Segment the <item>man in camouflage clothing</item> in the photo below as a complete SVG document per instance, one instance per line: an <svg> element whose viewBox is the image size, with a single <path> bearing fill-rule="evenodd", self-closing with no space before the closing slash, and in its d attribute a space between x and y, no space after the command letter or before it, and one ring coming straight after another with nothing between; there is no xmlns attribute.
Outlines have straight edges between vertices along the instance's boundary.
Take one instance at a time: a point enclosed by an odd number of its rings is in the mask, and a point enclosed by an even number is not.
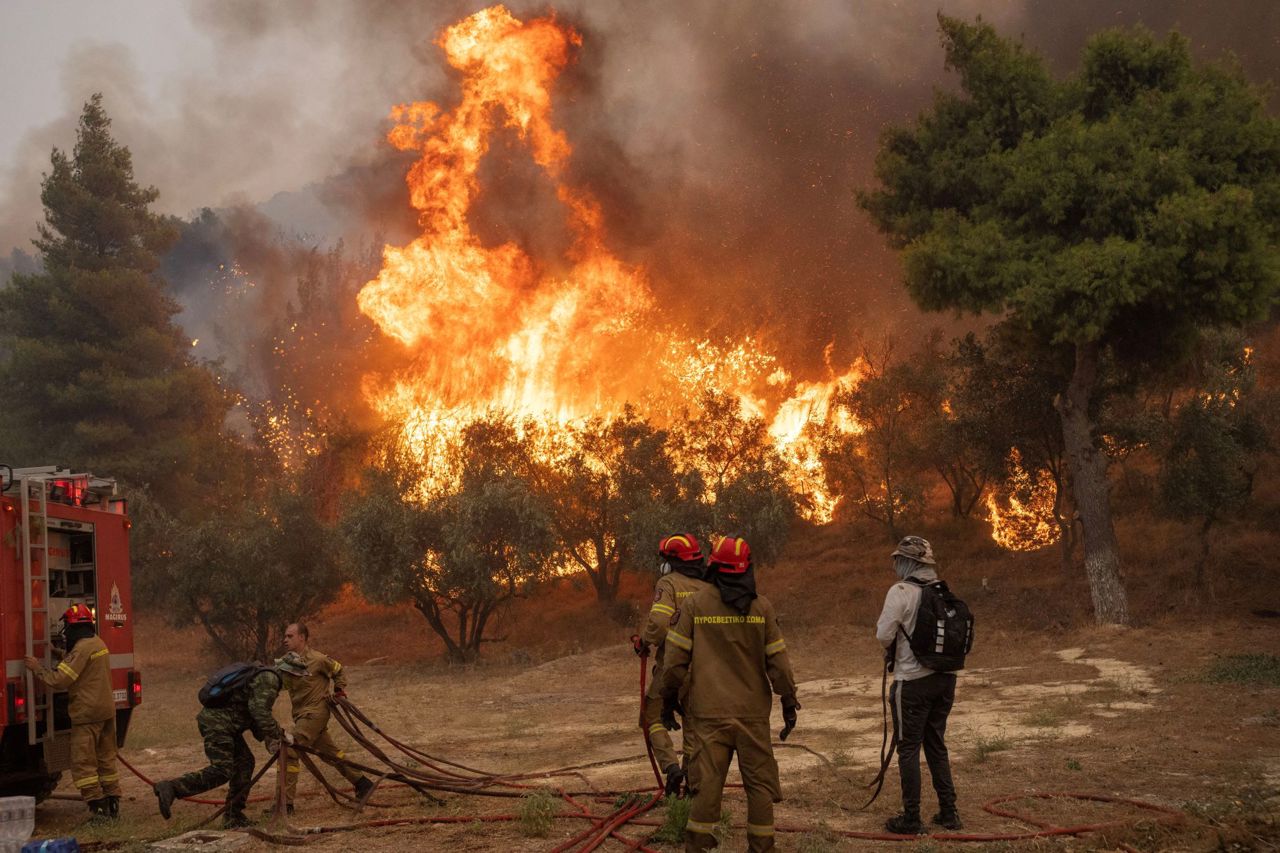
<svg viewBox="0 0 1280 853"><path fill-rule="evenodd" d="M356 795L363 799L373 790L373 783L359 772L342 763L345 754L332 739L327 728L330 718L330 697L340 698L345 696L346 677L342 666L339 662L309 646L309 630L305 624L293 623L287 627L284 640L289 653L276 661L277 670L281 673L290 697L293 723L293 743L314 750L354 786ZM286 783L287 812L292 813L301 764L298 751L292 749L288 751Z"/></svg>
<svg viewBox="0 0 1280 853"><path fill-rule="evenodd" d="M677 794L687 775L677 758L672 738L661 719L663 705L661 690L667 632L677 608L689 597L707 587L706 569L700 544L692 533L682 533L665 537L659 542L658 551L661 566L652 605L635 646L636 654L644 656L651 644L656 650L651 682L647 690L642 709L641 726L646 729L655 759L666 777L665 794ZM694 750L696 735L691 719L685 718L683 751L687 760ZM689 789L697 787L690 780Z"/></svg>
<svg viewBox="0 0 1280 853"><path fill-rule="evenodd" d="M158 782L154 787L161 814L166 820L170 817L172 804L176 798L194 796L228 783L227 807L224 819L224 827L235 828L250 825L245 811L255 764L253 753L243 738L243 732L249 731L266 746L267 752L276 753L282 738L291 744L292 738L280 728L272 714L272 709L282 685L281 675L272 668L261 668L243 685L230 693L221 707L203 707L196 718L210 765L171 780Z"/></svg>

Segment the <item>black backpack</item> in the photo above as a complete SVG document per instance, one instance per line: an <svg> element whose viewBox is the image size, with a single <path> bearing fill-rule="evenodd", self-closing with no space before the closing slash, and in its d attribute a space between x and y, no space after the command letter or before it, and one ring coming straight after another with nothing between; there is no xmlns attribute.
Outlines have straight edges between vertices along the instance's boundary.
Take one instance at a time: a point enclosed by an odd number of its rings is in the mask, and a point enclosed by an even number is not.
<svg viewBox="0 0 1280 853"><path fill-rule="evenodd" d="M246 685L257 675L267 669L254 663L239 662L230 664L210 675L198 692L198 698L202 706L210 708L226 707L234 693Z"/></svg>
<svg viewBox="0 0 1280 853"><path fill-rule="evenodd" d="M913 653L922 666L938 672L951 672L963 669L965 657L971 650L974 632L974 619L967 605L950 591L945 582L940 580L928 582L909 577L908 581L920 587L921 594L915 627L909 637L903 629L899 629L907 639Z"/></svg>

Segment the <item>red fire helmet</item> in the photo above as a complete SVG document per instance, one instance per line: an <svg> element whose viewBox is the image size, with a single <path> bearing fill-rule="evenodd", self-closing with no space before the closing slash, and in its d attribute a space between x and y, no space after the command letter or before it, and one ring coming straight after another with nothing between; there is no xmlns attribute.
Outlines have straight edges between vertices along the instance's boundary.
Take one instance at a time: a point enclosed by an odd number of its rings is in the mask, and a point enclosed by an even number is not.
<svg viewBox="0 0 1280 853"><path fill-rule="evenodd" d="M671 558L686 562L694 561L702 559L702 553L700 544L694 535L690 533L672 534L660 540L658 548L659 557Z"/></svg>
<svg viewBox="0 0 1280 853"><path fill-rule="evenodd" d="M719 539L712 550L708 563L719 572L727 574L741 574L746 572L750 564L750 548L745 539L735 536L726 536Z"/></svg>
<svg viewBox="0 0 1280 853"><path fill-rule="evenodd" d="M77 604L66 610L62 617L63 621L68 625L75 624L93 624L94 620L93 613L88 607L83 604Z"/></svg>

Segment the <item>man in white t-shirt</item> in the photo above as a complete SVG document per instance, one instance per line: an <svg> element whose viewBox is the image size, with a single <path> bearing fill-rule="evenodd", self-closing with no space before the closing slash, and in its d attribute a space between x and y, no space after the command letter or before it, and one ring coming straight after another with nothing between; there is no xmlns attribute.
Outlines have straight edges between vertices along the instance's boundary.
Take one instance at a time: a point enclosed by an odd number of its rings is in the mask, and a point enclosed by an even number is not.
<svg viewBox="0 0 1280 853"><path fill-rule="evenodd" d="M903 811L886 822L888 831L901 834L924 834L927 830L920 818L921 779L919 757L922 744L939 804L939 813L932 818L934 823L951 830L962 829L962 824L956 806L956 795L944 739L947 719L954 700L956 677L954 673L934 671L923 666L912 652L908 639L914 629L921 598L921 587L938 579L930 542L918 536L904 537L892 554L893 568L900 580L889 590L877 626L877 640L892 656L894 680L890 695L901 782Z"/></svg>

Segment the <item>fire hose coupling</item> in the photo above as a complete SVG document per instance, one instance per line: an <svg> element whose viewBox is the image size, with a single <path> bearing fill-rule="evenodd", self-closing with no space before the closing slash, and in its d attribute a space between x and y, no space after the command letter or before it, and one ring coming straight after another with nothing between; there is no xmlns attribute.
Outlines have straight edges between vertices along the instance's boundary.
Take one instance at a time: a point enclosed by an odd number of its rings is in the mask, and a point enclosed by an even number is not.
<svg viewBox="0 0 1280 853"><path fill-rule="evenodd" d="M649 645L638 635L632 635L630 638L633 650L638 657L647 658L649 654Z"/></svg>

